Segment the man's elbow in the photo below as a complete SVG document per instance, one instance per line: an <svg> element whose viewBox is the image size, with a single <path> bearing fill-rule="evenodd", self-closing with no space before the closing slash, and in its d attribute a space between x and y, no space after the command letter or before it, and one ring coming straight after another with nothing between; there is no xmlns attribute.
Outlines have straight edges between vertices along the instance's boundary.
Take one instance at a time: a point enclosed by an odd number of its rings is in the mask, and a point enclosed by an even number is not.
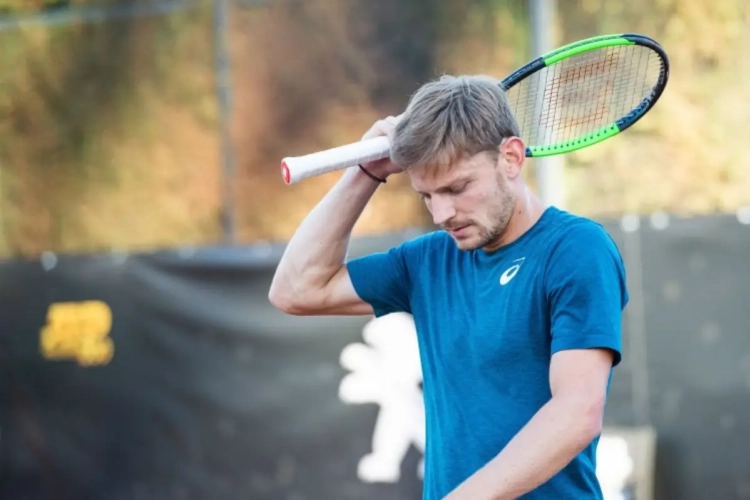
<svg viewBox="0 0 750 500"><path fill-rule="evenodd" d="M604 401L598 399L588 401L581 405L581 411L579 417L580 426L579 427L582 444L583 448L600 435L603 429Z"/></svg>
<svg viewBox="0 0 750 500"><path fill-rule="evenodd" d="M287 296L280 294L272 289L269 291L268 298L271 305L278 310L287 314L295 314L295 309L294 302L290 300Z"/></svg>
<svg viewBox="0 0 750 500"><path fill-rule="evenodd" d="M559 395L552 399L559 398L560 410L565 412L568 417L569 432L568 435L571 446L578 449L582 449L589 445L592 441L600 435L603 429L603 416L604 402L598 398L592 398L588 395L584 395L579 393L573 394Z"/></svg>
<svg viewBox="0 0 750 500"><path fill-rule="evenodd" d="M285 285L282 280L275 277L271 284L268 294L268 299L272 306L281 311L287 314L297 315L299 307L298 293L290 287Z"/></svg>
<svg viewBox="0 0 750 500"><path fill-rule="evenodd" d="M291 315L302 315L304 314L302 305L298 298L295 298L293 294L281 292L272 287L269 291L268 295L268 299L272 306L283 313Z"/></svg>
<svg viewBox="0 0 750 500"><path fill-rule="evenodd" d="M301 290L290 287L283 286L273 282L268 293L268 299L273 307L286 314L297 316L302 316L314 314L314 307L311 306L310 301L305 299L307 295Z"/></svg>
<svg viewBox="0 0 750 500"><path fill-rule="evenodd" d="M601 418L597 419L589 419L586 423L583 428L583 436L584 444L587 445L596 438L599 437L603 430L603 422Z"/></svg>

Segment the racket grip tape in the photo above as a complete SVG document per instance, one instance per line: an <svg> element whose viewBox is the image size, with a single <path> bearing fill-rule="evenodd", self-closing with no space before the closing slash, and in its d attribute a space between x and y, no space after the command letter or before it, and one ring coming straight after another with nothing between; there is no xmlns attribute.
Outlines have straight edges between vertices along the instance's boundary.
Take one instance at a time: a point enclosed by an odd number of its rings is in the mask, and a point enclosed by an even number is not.
<svg viewBox="0 0 750 500"><path fill-rule="evenodd" d="M282 177L287 185L291 185L308 178L351 167L364 163L390 157L390 142L388 138L383 136L365 140L301 156L283 158L281 164Z"/></svg>

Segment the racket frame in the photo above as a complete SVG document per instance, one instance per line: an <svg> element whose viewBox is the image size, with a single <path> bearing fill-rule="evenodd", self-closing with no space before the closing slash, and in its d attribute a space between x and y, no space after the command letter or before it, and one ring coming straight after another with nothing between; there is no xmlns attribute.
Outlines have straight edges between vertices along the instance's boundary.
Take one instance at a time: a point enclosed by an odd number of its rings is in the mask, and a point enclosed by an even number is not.
<svg viewBox="0 0 750 500"><path fill-rule="evenodd" d="M652 50L661 59L660 71L656 83L649 93L629 112L615 121L596 130L573 139L543 146L526 145L526 157L542 157L570 153L590 146L623 132L643 117L655 104L661 96L668 82L670 67L668 56L659 43L645 35L630 33L604 35L588 38L563 46L537 57L514 71L502 80L500 85L506 92L534 74L561 61L583 53L609 47L639 45ZM283 158L281 164L282 176L286 184L293 184L307 178L354 166L360 163L388 157L389 145L386 137L378 137L301 156Z"/></svg>
<svg viewBox="0 0 750 500"><path fill-rule="evenodd" d="M656 83L649 93L628 113L613 122L594 131L573 139L543 146L526 146L526 157L539 157L570 153L585 148L614 136L626 130L643 117L655 104L661 96L668 82L670 68L668 56L660 44L654 40L644 35L629 33L597 36L585 39L563 46L541 55L519 68L502 80L500 85L506 92L534 74L561 61L583 53L609 47L639 45L654 51L661 60L660 72Z"/></svg>

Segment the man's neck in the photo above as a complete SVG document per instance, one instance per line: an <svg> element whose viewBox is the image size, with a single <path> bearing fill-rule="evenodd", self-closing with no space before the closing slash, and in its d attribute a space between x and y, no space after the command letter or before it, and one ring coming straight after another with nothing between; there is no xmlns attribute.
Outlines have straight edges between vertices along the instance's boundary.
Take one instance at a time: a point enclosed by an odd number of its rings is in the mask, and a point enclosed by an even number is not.
<svg viewBox="0 0 750 500"><path fill-rule="evenodd" d="M541 200L525 186L523 186L521 195L519 197L506 229L497 241L485 247L485 251L492 252L511 243L519 238L536 224L541 217L547 207L543 204Z"/></svg>

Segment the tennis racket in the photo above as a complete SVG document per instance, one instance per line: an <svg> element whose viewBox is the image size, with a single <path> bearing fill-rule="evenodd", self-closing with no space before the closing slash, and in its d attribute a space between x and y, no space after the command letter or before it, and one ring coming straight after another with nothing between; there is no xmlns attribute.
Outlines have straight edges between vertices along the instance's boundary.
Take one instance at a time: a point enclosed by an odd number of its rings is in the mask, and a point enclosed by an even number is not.
<svg viewBox="0 0 750 500"><path fill-rule="evenodd" d="M669 60L663 48L651 38L638 34L612 34L585 39L562 47L534 59L507 76L501 83L517 119L528 157L540 157L567 153L586 148L624 132L652 109L666 87L669 76ZM287 184L293 184L307 178L389 157L391 146L387 137L378 137L301 156L283 158L281 165L282 177Z"/></svg>

